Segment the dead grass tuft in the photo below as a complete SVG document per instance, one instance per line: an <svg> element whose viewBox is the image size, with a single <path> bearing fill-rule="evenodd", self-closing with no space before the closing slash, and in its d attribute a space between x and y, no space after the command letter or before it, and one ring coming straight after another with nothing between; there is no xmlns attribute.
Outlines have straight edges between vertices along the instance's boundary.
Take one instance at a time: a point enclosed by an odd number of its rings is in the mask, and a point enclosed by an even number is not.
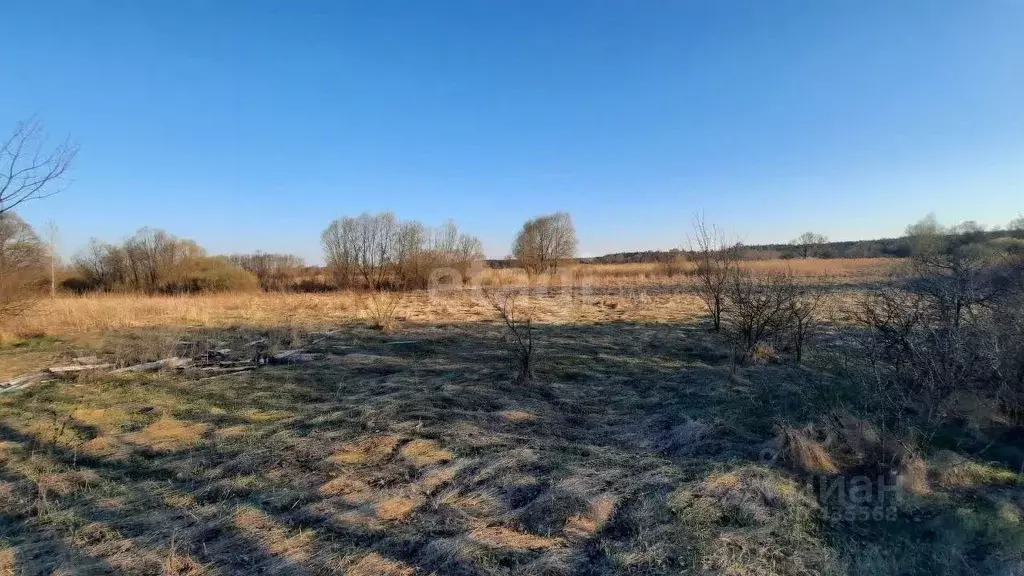
<svg viewBox="0 0 1024 576"><path fill-rule="evenodd" d="M928 477L928 470L927 465L924 460L916 456L912 456L905 459L901 462L897 476L897 484L906 491L913 494L925 494L930 492Z"/></svg>
<svg viewBox="0 0 1024 576"><path fill-rule="evenodd" d="M398 495L387 497L375 503L373 507L376 516L382 520L389 521L397 521L407 519L424 501L423 496L413 495Z"/></svg>
<svg viewBox="0 0 1024 576"><path fill-rule="evenodd" d="M99 436L83 443L79 448L82 453L89 456L102 458L104 457L109 458L121 454L121 445L114 439L108 436Z"/></svg>
<svg viewBox="0 0 1024 576"><path fill-rule="evenodd" d="M831 551L819 538L816 526L819 510L813 497L802 490L794 481L775 469L749 466L735 470L711 475L695 486L684 486L669 495L668 505L696 538L699 564L707 573L745 575L750 574L806 574L827 572L835 566Z"/></svg>
<svg viewBox="0 0 1024 576"><path fill-rule="evenodd" d="M451 482L455 479L462 467L459 463L447 466L430 470L420 479L418 485L423 492L427 494L431 494L441 487Z"/></svg>
<svg viewBox="0 0 1024 576"><path fill-rule="evenodd" d="M1024 485L1024 475L986 463L982 463L970 460L950 451L946 450L938 453L931 462L931 466L934 470L939 484L949 488L973 488L993 486L1003 486Z"/></svg>
<svg viewBox="0 0 1024 576"><path fill-rule="evenodd" d="M386 558L375 552L372 552L361 557L353 564L346 569L345 576L414 576L415 572L415 568L407 564Z"/></svg>
<svg viewBox="0 0 1024 576"><path fill-rule="evenodd" d="M16 549L7 547L0 551L0 576L15 576L18 572L18 567Z"/></svg>
<svg viewBox="0 0 1024 576"><path fill-rule="evenodd" d="M73 419L85 425L92 426L105 433L117 431L120 426L127 420L127 414L118 410L102 408L94 409L80 409L73 410L72 415Z"/></svg>
<svg viewBox="0 0 1024 576"><path fill-rule="evenodd" d="M137 433L127 435L125 439L134 444L146 447L156 452L170 452L194 447L202 443L203 437L210 428L207 424L185 422L166 415Z"/></svg>
<svg viewBox="0 0 1024 576"><path fill-rule="evenodd" d="M304 561L310 558L312 551L312 545L315 539L315 533L311 530L291 531L262 511L249 506L243 506L236 511L234 517L234 525L238 529L261 542L271 554L277 555L292 561Z"/></svg>
<svg viewBox="0 0 1024 576"><path fill-rule="evenodd" d="M423 467L430 466L450 461L454 458L454 454L448 450L443 448L433 440L417 439L409 442L401 448L400 453L402 457L414 466L419 467Z"/></svg>
<svg viewBox="0 0 1024 576"><path fill-rule="evenodd" d="M834 474L839 472L839 468L823 445L812 438L810 432L805 429L797 429L787 426L782 429L780 440L786 461L801 472L812 474Z"/></svg>
<svg viewBox="0 0 1024 576"><path fill-rule="evenodd" d="M250 426L242 424L243 425L236 425L223 428L219 428L214 431L214 437L219 440L224 440L242 437L249 433L252 429Z"/></svg>
<svg viewBox="0 0 1024 576"><path fill-rule="evenodd" d="M321 486L319 489L319 493L324 496L342 496L345 502L352 505L357 505L369 502L372 498L373 492L369 485L363 481L346 475L335 478Z"/></svg>
<svg viewBox="0 0 1024 576"><path fill-rule="evenodd" d="M161 568L163 576L200 576L208 572L202 564L190 556L186 555L180 555L172 550L162 564Z"/></svg>
<svg viewBox="0 0 1024 576"><path fill-rule="evenodd" d="M98 482L100 478L96 472L91 470L76 471L41 475L36 481L38 495L45 500L55 497L62 497L67 496Z"/></svg>
<svg viewBox="0 0 1024 576"><path fill-rule="evenodd" d="M490 547L511 550L537 550L550 548L561 544L562 540L558 538L544 537L517 531L506 527L498 526L475 529L468 534L470 541Z"/></svg>
<svg viewBox="0 0 1024 576"><path fill-rule="evenodd" d="M331 461L338 464L356 464L369 465L382 463L390 459L398 446L405 438L398 435L386 434L364 437L344 445L340 450L330 457Z"/></svg>
<svg viewBox="0 0 1024 576"><path fill-rule="evenodd" d="M611 517L615 507L615 498L608 496L602 496L591 502L587 513L573 516L566 523L565 532L570 538L579 539L592 537L602 529Z"/></svg>
<svg viewBox="0 0 1024 576"><path fill-rule="evenodd" d="M497 413L505 422L515 423L533 422L537 420L537 415L521 410L504 410Z"/></svg>

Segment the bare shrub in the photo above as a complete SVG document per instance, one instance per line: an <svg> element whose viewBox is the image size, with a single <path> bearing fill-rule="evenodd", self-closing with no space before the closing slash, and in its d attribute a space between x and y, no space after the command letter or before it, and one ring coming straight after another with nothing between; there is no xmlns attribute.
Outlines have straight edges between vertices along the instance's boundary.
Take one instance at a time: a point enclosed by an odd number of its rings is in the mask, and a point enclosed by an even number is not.
<svg viewBox="0 0 1024 576"><path fill-rule="evenodd" d="M693 273L697 281L696 291L710 313L714 330L720 330L722 325L722 317L726 302L726 291L731 277L737 272L740 252L736 244L728 242L724 233L714 226L707 226L702 215L698 214L694 219L694 232L690 242L690 255L696 265Z"/></svg>
<svg viewBox="0 0 1024 576"><path fill-rule="evenodd" d="M805 347L819 324L821 311L824 301L824 294L818 287L800 284L791 270L771 270L759 272L741 269L731 275L726 294L728 309L725 319L725 334L732 343L736 360L742 363L755 358L772 360L780 352L787 351L792 353L793 360L798 364L802 361Z"/></svg>
<svg viewBox="0 0 1024 576"><path fill-rule="evenodd" d="M542 216L527 221L518 233L513 244L513 255L530 276L534 276L541 273L554 270L559 263L574 258L578 243L571 218L567 212L558 212L550 215Z"/></svg>
<svg viewBox="0 0 1024 576"><path fill-rule="evenodd" d="M30 226L13 212L2 212L0 216L0 321L22 314L32 303L38 294L43 277L47 250Z"/></svg>
<svg viewBox="0 0 1024 576"><path fill-rule="evenodd" d="M207 255L206 251L194 241L180 238L163 230L145 227L116 246L92 239L87 247L74 256L73 263L80 280L77 284L67 284L80 290L98 290L106 292L141 292L147 294L179 294L209 292L252 291L259 288L259 282L255 275L240 267L228 257Z"/></svg>
<svg viewBox="0 0 1024 576"><path fill-rule="evenodd" d="M794 361L799 364L803 359L804 349L819 326L824 306L826 301L824 292L817 288L806 286L798 286L796 292L788 302L786 320L784 327L784 338L794 354Z"/></svg>
<svg viewBox="0 0 1024 576"><path fill-rule="evenodd" d="M302 258L289 254L275 254L258 251L251 254L235 254L227 258L234 265L254 275L263 291L282 291L292 289L297 285L299 273L304 267L305 263Z"/></svg>
<svg viewBox="0 0 1024 576"><path fill-rule="evenodd" d="M486 299L498 313L505 325L504 343L509 353L510 361L515 374L514 381L518 384L532 384L535 378L535 351L533 335L533 318L526 291L519 288L504 287L485 289L484 294Z"/></svg>
<svg viewBox="0 0 1024 576"><path fill-rule="evenodd" d="M679 255L666 260L659 261L657 265L661 275L668 278L684 275L689 270L689 265L685 256Z"/></svg>
<svg viewBox="0 0 1024 576"><path fill-rule="evenodd" d="M787 329L797 291L791 272L771 271L757 274L744 270L731 274L726 295L729 311L725 319L725 332L733 347L736 360L742 363L750 360L759 347L768 344L774 344Z"/></svg>
<svg viewBox="0 0 1024 576"><path fill-rule="evenodd" d="M385 332L389 332L394 328L398 313L399 308L404 298L404 292L397 290L368 290L366 300L366 308L375 327Z"/></svg>
<svg viewBox="0 0 1024 576"><path fill-rule="evenodd" d="M908 429L926 441L956 413L962 399L973 396L995 398L1016 422L1021 423L1024 371L1021 367L1024 350L1020 338L1024 324L1024 259L1019 255L994 249L992 244L981 242L973 231L950 233L929 217L908 228L914 252L909 266L886 287L864 298L856 315L869 334L865 348L872 375L871 382L876 413L889 424Z"/></svg>

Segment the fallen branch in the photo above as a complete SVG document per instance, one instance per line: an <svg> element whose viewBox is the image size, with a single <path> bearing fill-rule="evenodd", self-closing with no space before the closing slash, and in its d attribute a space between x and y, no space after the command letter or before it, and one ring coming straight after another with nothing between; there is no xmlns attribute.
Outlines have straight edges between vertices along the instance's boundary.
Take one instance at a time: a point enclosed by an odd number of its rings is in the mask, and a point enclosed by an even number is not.
<svg viewBox="0 0 1024 576"><path fill-rule="evenodd" d="M52 367L47 369L48 372L54 375L63 375L76 373L85 371L98 370L112 368L115 364L107 363L102 363L96 364L73 365Z"/></svg>
<svg viewBox="0 0 1024 576"><path fill-rule="evenodd" d="M204 381L212 379L226 376L230 376L251 371L255 368L250 366L250 368L236 369L207 376L193 380L196 382Z"/></svg>
<svg viewBox="0 0 1024 576"><path fill-rule="evenodd" d="M295 349L281 352L274 355L269 358L270 364L279 364L311 362L319 357L315 354L307 352L303 349Z"/></svg>
<svg viewBox="0 0 1024 576"><path fill-rule="evenodd" d="M0 393L4 393L23 388L40 381L50 375L49 372L41 372L17 377L2 383L0 383Z"/></svg>
<svg viewBox="0 0 1024 576"><path fill-rule="evenodd" d="M192 362L190 359L185 359L177 357L171 357L164 359L138 364L113 370L111 374L129 373L149 371L154 371L166 368L181 368Z"/></svg>

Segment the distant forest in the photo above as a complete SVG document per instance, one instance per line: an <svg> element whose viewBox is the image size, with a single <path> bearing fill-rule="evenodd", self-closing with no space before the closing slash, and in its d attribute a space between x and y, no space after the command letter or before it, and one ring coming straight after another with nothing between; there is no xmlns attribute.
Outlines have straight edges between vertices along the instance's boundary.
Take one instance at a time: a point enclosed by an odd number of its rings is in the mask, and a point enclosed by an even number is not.
<svg viewBox="0 0 1024 576"><path fill-rule="evenodd" d="M825 242L811 246L807 256L819 258L901 258L910 256L911 247L910 240L907 236L896 238L888 238L869 240ZM583 263L605 264L612 263L637 263L668 262L687 254L687 249L677 249L614 253L601 256L577 259ZM801 258L806 246L796 242L779 244L743 245L744 258L754 260L758 259L793 258ZM1024 230L1012 230L977 231L960 235L965 237L964 242L990 241L1002 238L1024 240Z"/></svg>

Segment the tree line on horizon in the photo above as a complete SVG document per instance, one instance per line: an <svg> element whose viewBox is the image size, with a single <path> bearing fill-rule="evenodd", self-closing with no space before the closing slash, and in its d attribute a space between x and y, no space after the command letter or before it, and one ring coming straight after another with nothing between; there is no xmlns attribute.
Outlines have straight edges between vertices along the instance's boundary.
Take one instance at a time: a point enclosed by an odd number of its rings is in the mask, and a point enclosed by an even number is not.
<svg viewBox="0 0 1024 576"><path fill-rule="evenodd" d="M908 229L902 237L843 241L831 241L825 236L812 232L804 233L788 243L753 244L749 245L738 244L743 260L756 260L808 258L832 259L837 258L909 258L913 253L913 231ZM966 221L947 227L938 224L934 214L929 214L922 220L935 223L942 234L978 240L997 241L1013 243L1015 239L1024 240L1024 215L1016 216L1003 228L987 229L974 221ZM685 248L675 248L668 250L654 250L612 253L596 257L580 258L581 262L597 264L628 263L667 263L689 254L693 251Z"/></svg>
<svg viewBox="0 0 1024 576"><path fill-rule="evenodd" d="M148 294L172 294L237 291L286 291L315 292L342 289L426 289L435 271L452 270L465 277L474 263L484 261L482 246L477 237L460 232L453 220L433 228L414 220L400 220L391 212L340 218L331 222L321 235L325 266L310 266L299 256L257 251L249 254L211 255L195 241L178 237L163 230L145 227L117 244L93 239L73 256L69 265L59 267L59 287L68 292L134 292ZM741 259L859 257L902 257L911 250L911 239L921 226L971 242L984 241L1005 244L1014 251L1024 244L1024 216L1012 220L1005 230L986 230L971 221L944 228L932 214L911 227L902 238L829 243L824 236L807 232L788 244L735 246ZM612 254L596 258L576 259L577 240L570 214L560 212L527 220L512 241L512 254L503 261L487 261L482 265L522 267L531 275L547 272L566 262L609 263L636 262L667 262L693 258L693 249ZM46 288L51 249L29 224L7 209L0 216L0 297L12 301L14 292L39 291Z"/></svg>
<svg viewBox="0 0 1024 576"><path fill-rule="evenodd" d="M0 213L0 298L5 302L24 301L28 296L42 292L51 271L60 278L54 282L65 292L80 294L92 292L142 293L147 295L261 291L321 292L340 289L403 290L426 288L436 271L447 271L466 276L475 263L486 267L481 241L474 236L460 232L452 220L433 228L414 220L400 220L391 212L345 217L332 221L321 235L325 266L310 266L299 256L258 251L249 254L213 255L193 240L182 238L161 229L145 227L120 242L112 243L93 238L68 263L50 271L48 263L56 259L52 249L31 226L11 210ZM532 273L547 271L573 258L577 245L574 228L569 214L561 212L528 220L517 235L512 248L518 262Z"/></svg>
<svg viewBox="0 0 1024 576"><path fill-rule="evenodd" d="M437 273L465 276L474 264L521 267L531 276L551 271L568 262L614 263L623 262L670 262L698 257L700 251L681 249L611 254L596 258L576 259L578 243L572 219L566 211L527 219L513 239L511 255L503 261L485 261L480 239L459 231L453 220L432 228L414 220L399 220L392 211L333 220L321 235L325 266L309 266L298 256L257 251L249 254L211 255L195 241L181 238L163 230L145 227L118 244L93 239L71 259L70 265L58 267L53 239L45 243L33 228L13 211L24 202L44 198L62 191L66 183L65 176L79 149L69 139L49 148L41 122L32 119L17 125L10 138L0 143L0 313L49 286L52 293L57 286L57 273L61 276L60 288L77 294L94 291L163 294L238 291L324 291L338 289L425 289ZM733 242L729 248L744 259L811 257L906 257L912 252L910 238L920 232L910 228L903 238L830 243L825 236L809 231L787 244L748 246ZM1024 215L1013 219L1004 231L989 231L971 221L944 229L931 214L915 226L970 241L1002 242L1017 251L1024 242Z"/></svg>

